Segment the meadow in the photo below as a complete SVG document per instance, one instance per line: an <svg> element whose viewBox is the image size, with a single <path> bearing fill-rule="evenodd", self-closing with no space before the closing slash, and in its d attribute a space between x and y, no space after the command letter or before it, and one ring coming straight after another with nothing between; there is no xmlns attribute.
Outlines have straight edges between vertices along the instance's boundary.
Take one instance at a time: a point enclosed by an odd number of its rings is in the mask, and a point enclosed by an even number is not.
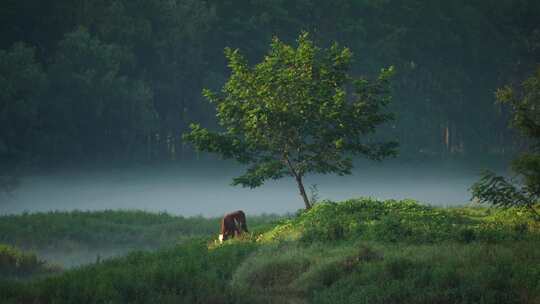
<svg viewBox="0 0 540 304"><path fill-rule="evenodd" d="M342 202L320 202L308 211L299 211L296 215L280 218L274 216L248 217L251 230L249 234L221 245L215 242L217 219L192 218L188 219L164 215L134 212L76 213L77 223L88 217L87 227L93 227L97 218L115 218L115 224L126 227L99 231L117 234L110 240L119 240L129 234L127 227L138 227L152 240L164 227L178 227L167 231L178 235L186 222L193 232L181 240L161 239L168 245L156 250L138 250L121 257L100 260L81 267L18 279L4 277L0 282L0 302L5 303L540 303L540 224L519 208L502 210L475 206L452 208L431 207L409 200L398 201L392 200L355 199ZM1 241L14 245L26 238L17 222L32 214L10 217L12 237ZM72 230L57 228L30 239L25 244L45 244ZM52 218L65 218L68 214L39 214L48 227L58 227ZM144 237L135 237L131 236L137 246L144 244ZM101 243L89 235L78 241ZM84 236L82 227L77 234Z"/></svg>
<svg viewBox="0 0 540 304"><path fill-rule="evenodd" d="M195 237L205 237L219 233L219 218L189 217L176 216L166 213L151 213L134 210L115 211L111 210L103 211L83 211L35 213L25 213L18 215L0 216L0 243L16 247L27 252L32 252L49 261L64 267L71 267L89 263L100 259L122 255L134 250L154 250L172 246ZM249 218L256 227L270 223L278 217L277 215L262 215Z"/></svg>

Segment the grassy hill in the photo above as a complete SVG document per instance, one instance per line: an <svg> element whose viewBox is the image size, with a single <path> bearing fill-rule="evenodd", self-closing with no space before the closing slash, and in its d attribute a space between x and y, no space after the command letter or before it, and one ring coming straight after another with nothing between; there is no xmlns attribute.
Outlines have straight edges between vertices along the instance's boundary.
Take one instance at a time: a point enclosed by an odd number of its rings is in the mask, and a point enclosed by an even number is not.
<svg viewBox="0 0 540 304"><path fill-rule="evenodd" d="M123 257L111 259L66 271L60 274L28 281L0 280L0 302L5 303L540 303L540 223L533 221L526 212L515 209L502 211L483 208L439 208L424 206L412 201L377 201L369 198L338 203L324 202L294 217L283 219L273 224L264 221L243 238L220 245L214 242L213 237L196 237L169 248L153 252L134 252Z"/></svg>

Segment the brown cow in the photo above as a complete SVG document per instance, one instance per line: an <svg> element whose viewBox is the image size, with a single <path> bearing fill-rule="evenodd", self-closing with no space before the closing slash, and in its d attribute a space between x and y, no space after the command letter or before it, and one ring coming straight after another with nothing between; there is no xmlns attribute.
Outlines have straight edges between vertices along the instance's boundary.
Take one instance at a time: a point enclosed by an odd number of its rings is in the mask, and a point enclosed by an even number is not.
<svg viewBox="0 0 540 304"><path fill-rule="evenodd" d="M247 224L245 215L243 211L239 210L225 215L221 221L221 229L219 237L220 243L230 238L233 238L243 232L248 232Z"/></svg>

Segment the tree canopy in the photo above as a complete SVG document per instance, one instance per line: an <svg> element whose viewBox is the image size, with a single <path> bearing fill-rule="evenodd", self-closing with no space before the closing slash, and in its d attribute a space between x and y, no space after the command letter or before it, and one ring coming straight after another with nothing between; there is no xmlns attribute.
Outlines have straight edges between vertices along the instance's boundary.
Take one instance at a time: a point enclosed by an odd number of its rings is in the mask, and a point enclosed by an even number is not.
<svg viewBox="0 0 540 304"><path fill-rule="evenodd" d="M383 111L390 100L389 78L393 73L393 68L383 69L375 80L354 77L349 74L352 52L336 44L326 49L319 48L309 38L306 32L299 36L296 47L288 45L277 38L273 39L267 54L261 62L251 68L238 49L234 50L227 48L225 52L232 73L219 94L206 89L203 94L216 106L218 122L225 131L215 133L196 124L191 125L191 132L184 137L194 144L198 150L217 153L249 165L246 173L234 179L233 183L253 188L262 185L265 180L291 176L295 178L306 207L310 209L310 203L306 195L302 180L305 175L311 173L326 173L349 174L352 167L351 155L361 155L378 160L396 153L396 142L375 142L368 135L373 134L377 126L392 119L392 115Z"/></svg>
<svg viewBox="0 0 540 304"><path fill-rule="evenodd" d="M0 161L9 163L15 161L39 165L60 164L82 161L122 160L141 161L166 160L196 157L191 150L184 147L181 135L194 120L216 127L215 111L203 101L200 92L204 86L216 90L222 86L229 75L221 51L226 47L241 48L247 61L254 62L263 55L272 36L276 35L290 44L301 30L309 31L317 45L328 46L328 41L336 41L351 48L359 57L349 65L352 73L376 78L381 66L394 66L396 71L393 83L395 101L388 106L398 115L392 124L381 128L380 137L396 137L400 143L400 153L411 157L501 154L520 150L516 132L506 129L507 111L492 106L494 89L523 79L540 57L539 0L481 1L408 0L404 1L356 0L298 0L282 1L177 0L165 1L130 0L54 0L4 0L0 5L0 51L4 56L24 56L24 61L11 60L0 67L2 79L20 88L17 94L4 92L2 103L9 104L9 118L0 122L10 126L0 128ZM76 87L86 90L79 95L74 93Z"/></svg>
<svg viewBox="0 0 540 304"><path fill-rule="evenodd" d="M496 92L497 102L510 105L512 114L511 126L517 129L530 139L530 146L529 151L514 159L512 163L512 168L516 176L512 181L488 171L485 173L481 180L472 186L473 196L481 202L490 203L496 206L508 207L515 206L527 208L540 220L540 216L534 207L540 200L540 76L540 67L534 74L528 78L517 88L506 86Z"/></svg>

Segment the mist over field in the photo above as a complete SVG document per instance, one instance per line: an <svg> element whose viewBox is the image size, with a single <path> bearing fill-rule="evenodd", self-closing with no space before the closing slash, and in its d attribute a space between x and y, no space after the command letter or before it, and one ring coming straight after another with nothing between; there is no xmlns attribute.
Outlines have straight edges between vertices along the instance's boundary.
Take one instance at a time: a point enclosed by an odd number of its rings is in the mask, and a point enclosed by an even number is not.
<svg viewBox="0 0 540 304"><path fill-rule="evenodd" d="M188 164L146 166L126 168L75 169L59 171L48 174L31 175L23 179L20 187L10 195L3 197L4 201L0 206L0 214L19 214L23 212L62 210L138 209L156 212L165 211L172 214L187 216L219 216L229 211L241 209L250 214L294 212L303 206L295 182L290 178L269 182L262 187L252 189L229 185L232 178L242 173L242 168L230 162L210 161L195 161ZM481 169L473 164L455 161L433 163L416 161L410 162L395 160L384 163L366 162L358 163L352 175L338 177L331 175L307 176L306 186L317 184L319 200L327 199L337 201L351 198L368 196L383 199L398 199L409 198L434 205L463 205L470 201L469 187L479 176ZM499 171L505 173L502 164Z"/></svg>

